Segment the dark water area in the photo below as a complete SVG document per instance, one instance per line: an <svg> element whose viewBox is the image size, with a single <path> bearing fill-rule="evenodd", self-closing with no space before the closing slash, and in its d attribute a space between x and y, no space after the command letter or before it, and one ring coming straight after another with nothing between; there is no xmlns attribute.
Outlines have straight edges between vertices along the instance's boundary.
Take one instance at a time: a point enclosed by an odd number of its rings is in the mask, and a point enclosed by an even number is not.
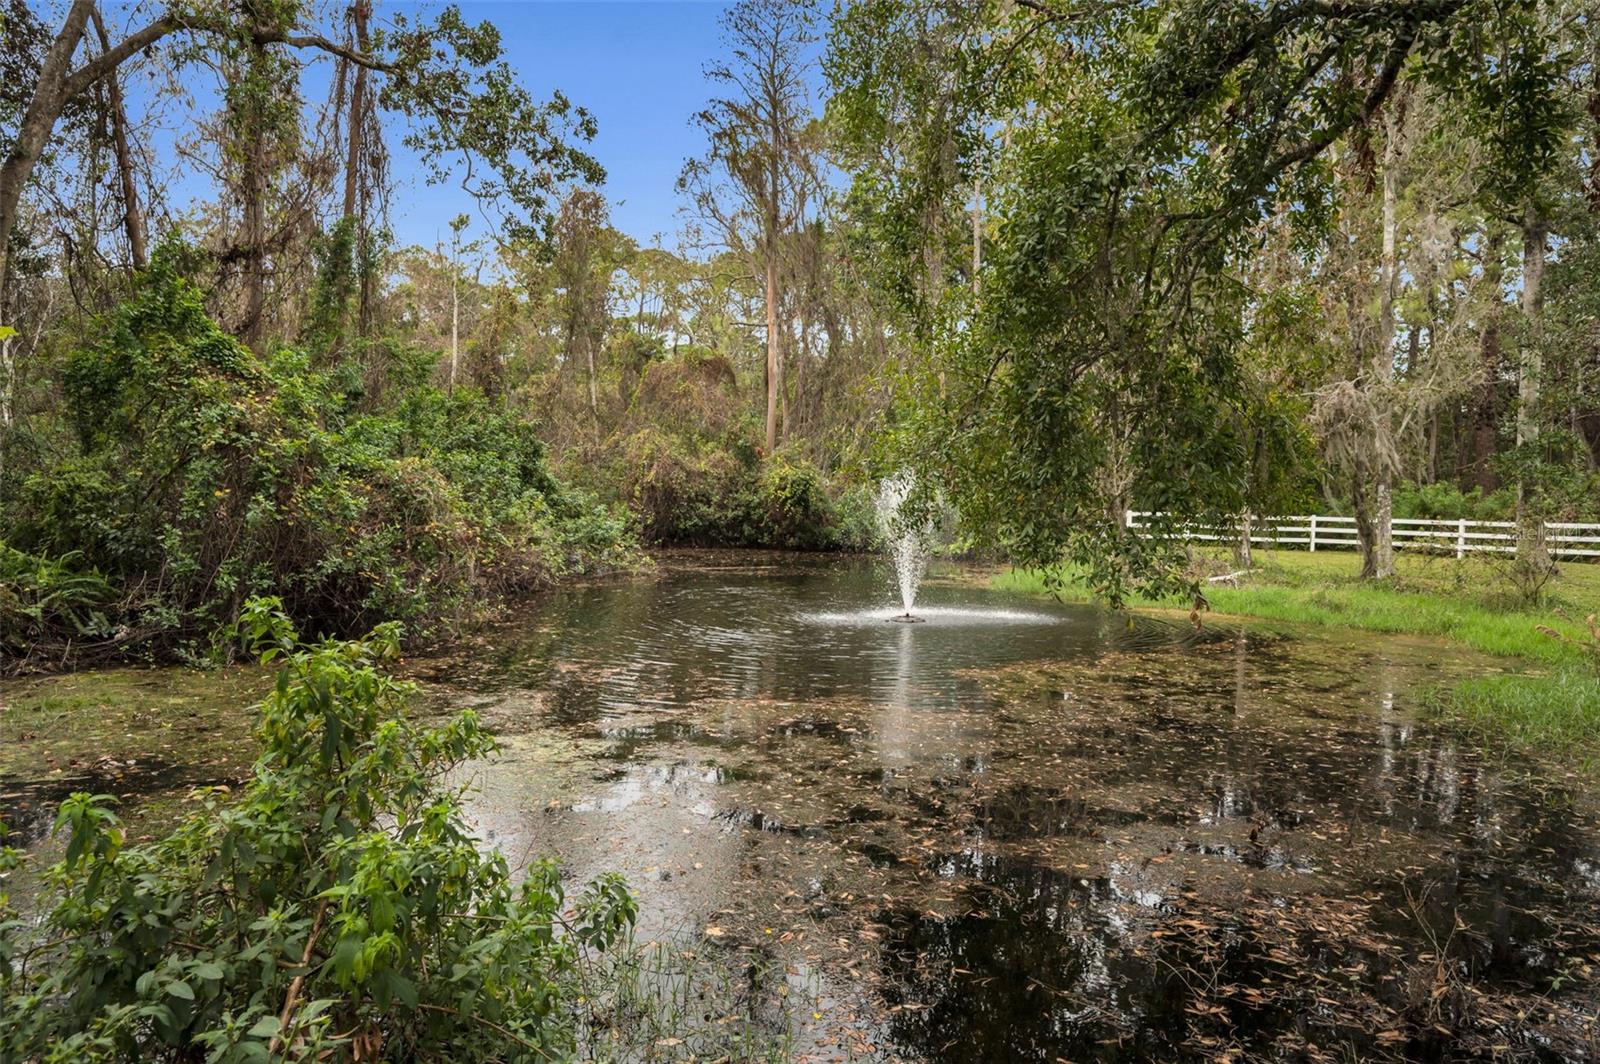
<svg viewBox="0 0 1600 1064"><path fill-rule="evenodd" d="M615 867L637 887L650 933L710 936L733 956L774 956L822 989L804 1046L814 1059L1001 1061L1220 1059L1597 1060L1595 965L1600 962L1600 828L1587 782L1495 758L1418 718L1418 696L1428 685L1492 666L1426 642L1369 635L1243 631L1000 595L956 574L924 587L917 625L889 623L890 575L882 562L777 556L667 558L657 579L563 593L462 656L423 667L438 696L477 707L506 741L507 755L481 772L480 825L509 853L555 853L575 880Z"/></svg>
<svg viewBox="0 0 1600 1064"><path fill-rule="evenodd" d="M558 591L461 648L407 664L428 712L473 707L500 736L503 754L473 770L475 825L514 861L555 856L574 891L600 871L622 871L640 899L642 936L714 953L791 1024L796 1057L815 1061L1431 1060L1600 1060L1600 803L1591 777L1485 753L1420 714L1422 692L1455 677L1504 666L1424 640L1346 633L1279 631L1108 612L989 591L969 572L936 573L917 600L924 624L892 624L893 576L882 560L740 553L667 555L654 575ZM205 747L163 746L151 772L207 778L227 771L216 754L227 720L194 719ZM42 808L41 788L60 787L16 758L0 762L0 787Z"/></svg>
<svg viewBox="0 0 1600 1064"><path fill-rule="evenodd" d="M271 678L264 671L245 668L209 671L174 668L128 667L0 681L0 820L6 827L6 844L35 847L49 836L60 802L76 791L110 795L149 812L153 802L168 803L176 816L184 797L196 787L239 783L254 757L248 708L264 692ZM153 832L164 818L145 815L146 827Z"/></svg>

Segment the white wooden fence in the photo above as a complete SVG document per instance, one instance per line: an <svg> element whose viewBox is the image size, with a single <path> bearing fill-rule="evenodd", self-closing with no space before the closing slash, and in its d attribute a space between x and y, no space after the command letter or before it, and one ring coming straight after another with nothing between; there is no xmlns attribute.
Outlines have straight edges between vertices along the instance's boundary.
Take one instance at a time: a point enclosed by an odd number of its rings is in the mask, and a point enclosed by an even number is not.
<svg viewBox="0 0 1600 1064"><path fill-rule="evenodd" d="M1395 518L1391 523L1393 540L1397 548L1414 547L1438 553L1452 553L1458 558L1474 552L1515 553L1517 536L1515 522ZM1355 517L1320 515L1297 515L1273 518L1251 517L1250 534L1252 545L1300 547L1313 552L1322 549L1359 549ZM1552 556L1566 558L1600 558L1600 523L1545 523L1545 539ZM1236 542L1239 533L1214 528L1179 526L1176 532L1184 538L1197 541ZM1128 527L1136 529L1150 527L1149 519L1159 515L1148 512L1128 511Z"/></svg>

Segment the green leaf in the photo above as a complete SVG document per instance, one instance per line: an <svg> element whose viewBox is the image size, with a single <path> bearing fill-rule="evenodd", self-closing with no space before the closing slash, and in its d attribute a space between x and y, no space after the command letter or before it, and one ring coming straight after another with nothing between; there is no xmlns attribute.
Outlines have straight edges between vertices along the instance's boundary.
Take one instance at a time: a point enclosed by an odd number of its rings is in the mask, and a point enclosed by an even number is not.
<svg viewBox="0 0 1600 1064"><path fill-rule="evenodd" d="M188 983L181 981L175 981L170 983L165 987L165 991L168 995L191 1001L194 1000L195 995L193 990Z"/></svg>
<svg viewBox="0 0 1600 1064"><path fill-rule="evenodd" d="M274 1016L264 1016L256 1021L247 1032L248 1037L267 1039L277 1035L281 1029L282 1025L278 1018Z"/></svg>
<svg viewBox="0 0 1600 1064"><path fill-rule="evenodd" d="M266 1047L259 1042L243 1042L235 1047L236 1055L234 1059L241 1061L259 1062L268 1062L271 1058Z"/></svg>

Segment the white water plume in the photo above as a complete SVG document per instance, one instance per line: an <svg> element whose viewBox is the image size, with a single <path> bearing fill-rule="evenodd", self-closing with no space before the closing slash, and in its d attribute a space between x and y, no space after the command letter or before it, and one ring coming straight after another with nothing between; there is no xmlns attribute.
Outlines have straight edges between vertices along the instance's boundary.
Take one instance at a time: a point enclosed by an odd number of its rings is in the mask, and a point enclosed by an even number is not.
<svg viewBox="0 0 1600 1064"><path fill-rule="evenodd" d="M902 471L886 478L881 482L876 501L876 511L884 538L889 545L895 568L905 617L910 618L918 587L926 571L932 531L927 523L907 523L900 511L914 485L910 473Z"/></svg>

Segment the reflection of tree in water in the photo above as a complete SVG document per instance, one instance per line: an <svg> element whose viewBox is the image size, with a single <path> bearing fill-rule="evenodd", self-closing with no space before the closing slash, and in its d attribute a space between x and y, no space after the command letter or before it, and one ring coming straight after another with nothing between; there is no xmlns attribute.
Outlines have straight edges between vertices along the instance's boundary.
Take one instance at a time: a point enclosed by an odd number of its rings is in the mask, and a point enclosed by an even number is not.
<svg viewBox="0 0 1600 1064"><path fill-rule="evenodd" d="M1121 1040L1121 1053L1151 1052L1168 1045L1162 1018L1182 1016L1181 984L1132 950L1137 936L1123 911L1133 903L1107 878L1084 879L1029 862L969 851L944 858L938 865L941 874L975 879L962 900L970 907L965 914L941 920L905 910L885 915L890 937L885 948L892 974L890 1027L896 1040L942 1062L1044 1061L1098 1055L1105 1039Z"/></svg>
<svg viewBox="0 0 1600 1064"><path fill-rule="evenodd" d="M716 699L772 699L793 702L860 697L902 708L951 708L972 692L972 684L953 677L957 670L1012 661L1028 654L1056 654L1093 643L1098 637L1089 625L1025 622L951 627L921 633L863 617L883 603L877 564L786 556L774 569L751 570L674 560L660 577L552 593L523 616L497 627L476 642L483 648L438 669L434 677L473 694L540 690L539 719L544 722L585 725L640 707L681 708ZM960 605L961 592L941 591Z"/></svg>
<svg viewBox="0 0 1600 1064"><path fill-rule="evenodd" d="M916 731L913 721L918 711L915 681L915 638L912 624L899 624L894 652L894 676L892 693L879 712L877 722L878 756L884 766L893 767L913 763Z"/></svg>
<svg viewBox="0 0 1600 1064"><path fill-rule="evenodd" d="M1138 890L1136 870L1113 866L1105 877L1084 878L1037 864L969 850L936 861L939 875L966 879L960 915L942 918L907 906L879 914L887 933L884 948L888 1034L900 1045L940 1062L1172 1059L1300 1059L1425 1060L1492 1059L1572 1061L1591 1060L1594 989L1551 1000L1548 968L1541 979L1526 959L1499 974L1451 948L1444 966L1418 953L1413 930L1391 936L1378 932L1386 902L1250 890L1204 903L1185 890L1167 899ZM1564 942L1577 953L1595 946L1592 929Z"/></svg>
<svg viewBox="0 0 1600 1064"><path fill-rule="evenodd" d="M1600 950L1600 934L1562 884L1594 848L1593 832L1561 798L1480 759L1447 735L1413 728L1393 707L1394 676L1356 673L1332 691L1349 710L1324 726L1302 727L1281 687L1262 685L1237 643L1221 661L1190 660L1184 678L1160 697L1141 681L1116 698L1117 669L1038 679L1058 726L994 736L995 778L953 804L971 843L931 865L940 877L960 884L954 917L906 904L886 912L889 1027L894 1039L934 1059L954 1061L1210 1057L1228 1048L1305 1060L1340 1045L1363 1059L1459 1059L1512 1044L1514 1059L1582 1060L1595 994L1572 986L1552 996L1562 965ZM1221 875L1197 894L1183 877L1153 891L1135 869L1166 858L1149 845L1163 836L1198 857L1185 874ZM1100 841L1128 854L1066 871L1054 839ZM1109 796L1118 806L1138 793L1186 797L1125 810L1083 797ZM1049 774L1015 783L1029 760L1033 746L1076 755L1032 757ZM1256 887L1242 869L1273 869L1282 888ZM1225 716L1213 708L1224 691L1233 695Z"/></svg>
<svg viewBox="0 0 1600 1064"><path fill-rule="evenodd" d="M761 943L778 910L804 911L793 927L829 926L804 948L854 940L860 898L886 898L887 947L891 1040L939 1061L1213 1057L1231 1045L1290 1059L1318 1059L1305 1045L1358 1046L1360 1055L1438 1054L1427 1013L1414 1010L1415 958L1444 941L1448 966L1488 1001L1547 990L1560 959L1597 951L1579 918L1593 902L1556 890L1583 860L1599 865L1592 823L1416 718L1408 701L1419 677L1415 664L1389 667L1380 653L1213 631L1182 639L1115 620L1040 633L899 626L796 626L795 609L838 606L839 582L778 587L766 575L741 582L603 590L563 603L522 649L499 652L555 697L554 719L599 726L613 771L591 804L575 804L567 843L581 863L687 867L691 874L646 883L660 909L681 914L710 905L731 937L741 925L719 907L744 913ZM739 767L736 774L699 775L707 758ZM1371 1041L1386 1026L1406 1033L1399 1045ZM1473 997L1472 1023L1494 1012Z"/></svg>

